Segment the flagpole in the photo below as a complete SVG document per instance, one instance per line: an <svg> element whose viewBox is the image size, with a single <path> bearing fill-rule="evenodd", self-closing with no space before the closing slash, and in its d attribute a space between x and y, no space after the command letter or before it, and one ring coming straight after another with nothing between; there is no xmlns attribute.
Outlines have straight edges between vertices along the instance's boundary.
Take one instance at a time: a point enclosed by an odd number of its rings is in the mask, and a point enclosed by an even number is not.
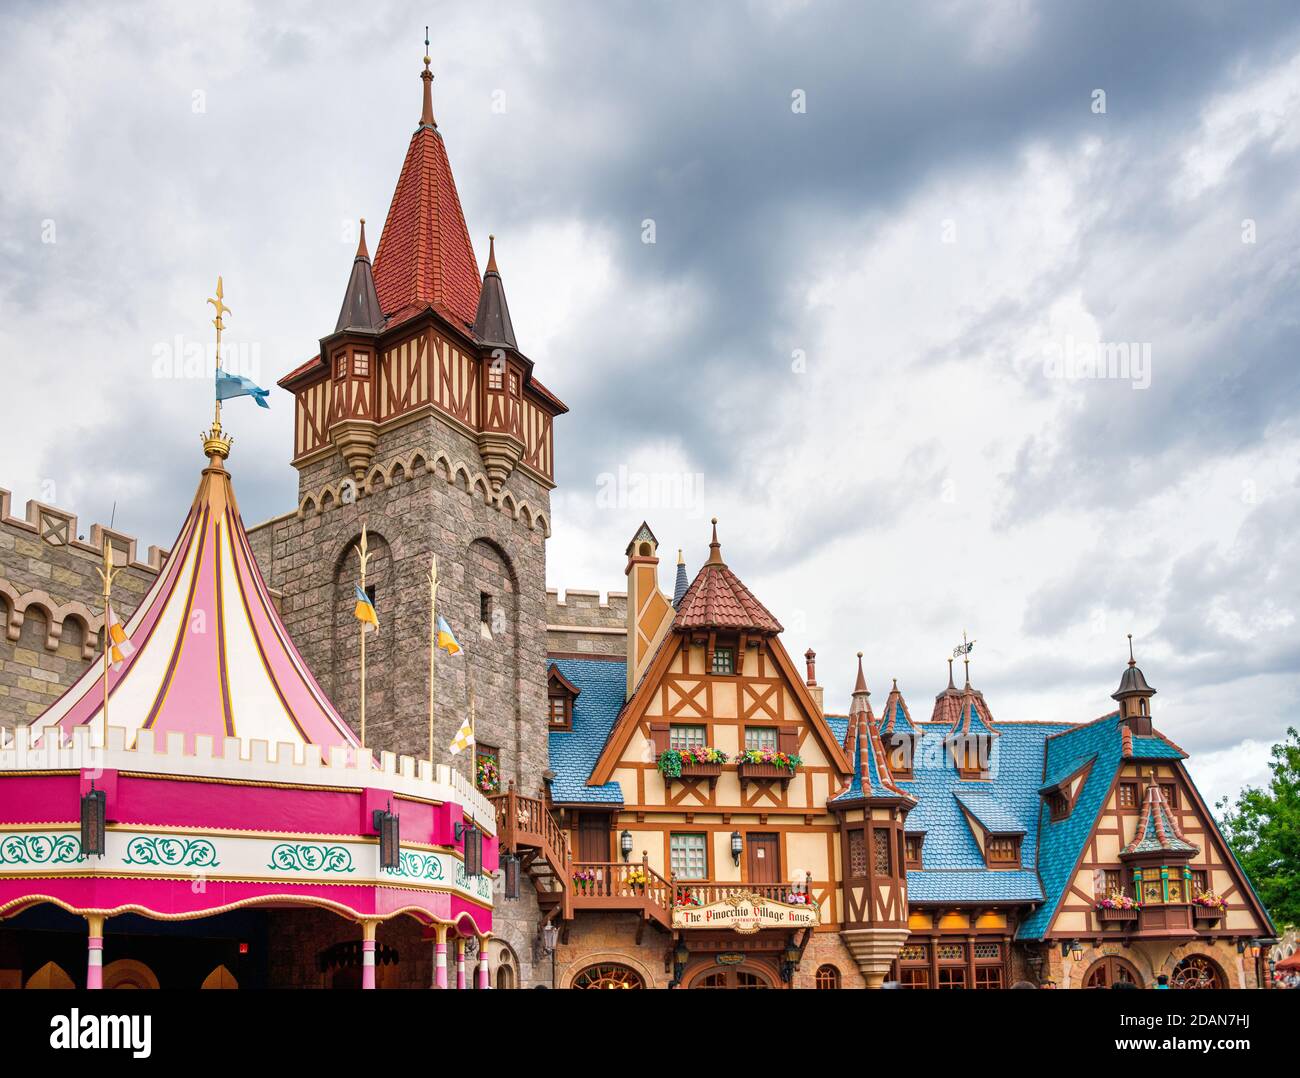
<svg viewBox="0 0 1300 1078"><path fill-rule="evenodd" d="M221 339L224 326L223 316L231 311L223 302L223 279L219 274L215 300L211 297L206 301L214 306L215 314L213 321L216 331L215 380L218 385L220 381L219 375L222 369ZM213 431L220 431L221 407L221 397L214 392L215 400L214 422Z"/></svg>
<svg viewBox="0 0 1300 1078"><path fill-rule="evenodd" d="M103 551L103 568L98 568L103 584L103 605L104 609L103 622L104 639L103 660L103 704L102 713L103 748L107 749L108 737L109 679L112 644L110 616L110 601L112 580L114 576L111 540L105 535Z"/></svg>
<svg viewBox="0 0 1300 1078"><path fill-rule="evenodd" d="M429 659L428 758L432 767L434 759L434 722L435 700L435 665L437 645L436 599L437 589L437 560L435 554L432 558L430 570L428 575L430 583L430 626Z"/></svg>
<svg viewBox="0 0 1300 1078"><path fill-rule="evenodd" d="M362 620L360 628L360 739L362 748L366 747L366 623ZM360 541L357 545L360 563L360 586L363 593L365 592L366 571L369 558L366 526L364 521Z"/></svg>

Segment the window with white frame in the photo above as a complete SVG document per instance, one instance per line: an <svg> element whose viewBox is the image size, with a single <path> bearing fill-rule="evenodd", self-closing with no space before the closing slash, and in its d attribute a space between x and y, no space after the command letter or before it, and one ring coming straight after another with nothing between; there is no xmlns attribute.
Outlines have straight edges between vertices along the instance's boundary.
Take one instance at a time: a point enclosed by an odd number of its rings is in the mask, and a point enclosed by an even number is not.
<svg viewBox="0 0 1300 1078"><path fill-rule="evenodd" d="M672 724L669 729L669 749L681 751L689 748L702 747L706 745L707 728L702 725L684 725Z"/></svg>
<svg viewBox="0 0 1300 1078"><path fill-rule="evenodd" d="M758 750L769 749L775 751L777 747L777 729L773 727L745 727L745 750Z"/></svg>
<svg viewBox="0 0 1300 1078"><path fill-rule="evenodd" d="M693 833L673 833L670 837L670 871L679 879L707 879L707 862L706 835Z"/></svg>

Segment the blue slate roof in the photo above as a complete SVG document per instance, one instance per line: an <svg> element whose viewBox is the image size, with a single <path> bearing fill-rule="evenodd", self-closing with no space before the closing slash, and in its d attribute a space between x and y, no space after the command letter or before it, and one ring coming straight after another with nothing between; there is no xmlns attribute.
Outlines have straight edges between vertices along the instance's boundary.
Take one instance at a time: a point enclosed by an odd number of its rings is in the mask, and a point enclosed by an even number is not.
<svg viewBox="0 0 1300 1078"><path fill-rule="evenodd" d="M1132 759L1185 759L1187 755L1168 743L1162 738L1154 736L1133 736L1131 740L1132 744Z"/></svg>
<svg viewBox="0 0 1300 1078"><path fill-rule="evenodd" d="M557 803L598 803L619 804L623 802L622 788L616 780L597 786L588 786L587 782L623 705L626 691L626 665L622 657L608 661L599 660L555 659L550 661L580 692L574 702L571 730L549 732L549 765L555 775L551 787L552 799Z"/></svg>
<svg viewBox="0 0 1300 1078"><path fill-rule="evenodd" d="M922 851L923 869L908 871L908 890L910 902L1042 902L1045 896L1035 865L1044 747L1050 735L1071 729L1069 723L1000 723L990 756L990 779L983 781L962 780L940 736L923 740L914 760L914 780L899 780L899 785L919 799L907 817L908 832L927 832ZM1021 870L989 870L963 811L962 802L991 829L1022 831Z"/></svg>
<svg viewBox="0 0 1300 1078"><path fill-rule="evenodd" d="M984 829L991 834L1024 834L1028 829L1025 823L1003 804L999 795L986 792L959 791L954 795Z"/></svg>
<svg viewBox="0 0 1300 1078"><path fill-rule="evenodd" d="M826 714L824 718L828 726L834 735L838 744L843 745L847 734L849 720L847 716Z"/></svg>
<svg viewBox="0 0 1300 1078"><path fill-rule="evenodd" d="M829 800L828 804L848 802L867 797L899 798L899 790L888 785L893 778L883 760L883 750L869 718L862 730L866 737L862 737L855 729L848 752L853 765L853 772L849 786L844 792ZM851 716L846 722L851 724L854 720Z"/></svg>
<svg viewBox="0 0 1300 1078"><path fill-rule="evenodd" d="M901 700L895 700L891 709L888 705L882 716L882 724L889 727L892 732L913 733L915 728L907 715ZM892 727L890 724L892 718ZM892 717L890 713L892 709Z"/></svg>
<svg viewBox="0 0 1300 1078"><path fill-rule="evenodd" d="M1017 934L1020 939L1039 939L1047 929L1060 898L1072 875L1083 847L1101 809L1122 759L1122 741L1119 726L1119 714L1115 713L1085 725L1070 727L1047 740L1045 770L1048 775L1066 775L1088 756L1095 755L1096 760L1076 798L1071 812L1062 820L1052 821L1045 806L1039 805L1037 866L1047 900L1022 923Z"/></svg>

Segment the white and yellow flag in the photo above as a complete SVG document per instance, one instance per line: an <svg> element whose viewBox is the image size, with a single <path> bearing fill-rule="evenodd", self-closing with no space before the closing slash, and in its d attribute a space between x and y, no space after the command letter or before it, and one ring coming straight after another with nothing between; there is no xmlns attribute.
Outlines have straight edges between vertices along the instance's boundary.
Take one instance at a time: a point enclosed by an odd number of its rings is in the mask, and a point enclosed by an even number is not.
<svg viewBox="0 0 1300 1078"><path fill-rule="evenodd" d="M108 617L108 642L111 649L111 663L113 671L120 669L126 658L133 654L135 650L113 608L109 605L107 609Z"/></svg>
<svg viewBox="0 0 1300 1078"><path fill-rule="evenodd" d="M450 755L457 755L473 746L475 742L474 721L475 717L474 700L472 688L469 689L469 700L468 715L457 732L449 747Z"/></svg>

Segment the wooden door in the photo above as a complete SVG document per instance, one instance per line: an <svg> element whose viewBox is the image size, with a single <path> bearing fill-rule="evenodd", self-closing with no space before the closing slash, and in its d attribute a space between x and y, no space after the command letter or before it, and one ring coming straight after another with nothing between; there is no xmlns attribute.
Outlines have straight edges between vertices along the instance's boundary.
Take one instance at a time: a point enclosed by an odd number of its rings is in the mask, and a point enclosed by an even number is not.
<svg viewBox="0 0 1300 1078"><path fill-rule="evenodd" d="M756 884L768 883L772 884L780 882L782 878L780 859L779 836L774 833L749 833L745 839L747 854L748 882Z"/></svg>
<svg viewBox="0 0 1300 1078"><path fill-rule="evenodd" d="M577 860L581 862L607 862L611 861L610 844L609 817L607 813L589 812L579 812L577 824Z"/></svg>

